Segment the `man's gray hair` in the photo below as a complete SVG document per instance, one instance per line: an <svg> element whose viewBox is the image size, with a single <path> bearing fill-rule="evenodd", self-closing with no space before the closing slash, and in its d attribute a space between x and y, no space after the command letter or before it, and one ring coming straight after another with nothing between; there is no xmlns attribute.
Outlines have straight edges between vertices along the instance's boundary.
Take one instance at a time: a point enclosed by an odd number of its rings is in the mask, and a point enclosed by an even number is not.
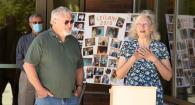
<svg viewBox="0 0 195 105"><path fill-rule="evenodd" d="M51 20L50 21L54 20L55 18L59 17L59 15L68 13L72 14L72 11L69 9L63 6L61 6L57 8L53 10L52 9L51 16Z"/></svg>
<svg viewBox="0 0 195 105"><path fill-rule="evenodd" d="M35 17L40 17L42 20L42 16L39 14L35 13L29 16L29 22L32 22L32 19Z"/></svg>

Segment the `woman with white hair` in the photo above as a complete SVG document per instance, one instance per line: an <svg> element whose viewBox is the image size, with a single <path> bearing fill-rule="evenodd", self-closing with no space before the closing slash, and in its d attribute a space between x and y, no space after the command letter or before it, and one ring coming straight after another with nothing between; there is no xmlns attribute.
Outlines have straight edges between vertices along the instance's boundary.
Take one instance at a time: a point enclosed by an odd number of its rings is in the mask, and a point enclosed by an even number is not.
<svg viewBox="0 0 195 105"><path fill-rule="evenodd" d="M155 23L154 15L148 12L149 11L144 11L137 17L131 27L129 32L129 36L132 40L124 42L120 52L120 56L117 71L116 69L116 74L117 78L122 78L126 77L127 79L125 84L127 85L134 86L153 86L157 87L156 96L156 105L163 105L163 89L160 80L160 76L164 79L168 81L172 78L172 70L171 65L169 59L169 53L167 48L164 44L159 41L160 37L159 33L157 31L157 27Z"/></svg>

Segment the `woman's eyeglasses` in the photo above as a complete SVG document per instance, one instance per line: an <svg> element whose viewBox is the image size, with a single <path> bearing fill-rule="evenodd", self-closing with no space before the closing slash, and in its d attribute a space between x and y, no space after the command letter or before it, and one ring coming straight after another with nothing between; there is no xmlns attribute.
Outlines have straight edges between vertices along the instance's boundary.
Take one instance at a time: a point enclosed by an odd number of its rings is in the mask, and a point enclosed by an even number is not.
<svg viewBox="0 0 195 105"><path fill-rule="evenodd" d="M151 23L137 23L136 25L139 27L144 26L142 27L147 27L151 26Z"/></svg>
<svg viewBox="0 0 195 105"><path fill-rule="evenodd" d="M72 20L68 21L70 20L67 20L63 23L66 25L70 23L71 24L73 24L74 21Z"/></svg>

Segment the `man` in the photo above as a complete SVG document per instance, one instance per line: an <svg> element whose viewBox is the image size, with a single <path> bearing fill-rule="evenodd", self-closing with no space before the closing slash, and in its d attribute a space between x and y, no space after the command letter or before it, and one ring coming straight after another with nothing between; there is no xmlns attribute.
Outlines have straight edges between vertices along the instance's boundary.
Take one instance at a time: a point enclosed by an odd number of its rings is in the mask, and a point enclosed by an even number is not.
<svg viewBox="0 0 195 105"><path fill-rule="evenodd" d="M16 62L17 66L21 69L21 72L19 82L19 90L18 101L18 105L34 105L35 99L35 92L34 88L30 83L27 78L26 74L23 68L24 60L25 56L27 52L27 50L31 43L38 34L38 33L42 31L42 23L43 21L41 16L37 14L34 14L29 17L29 24L32 31L31 33L23 36L19 39L18 44L16 50Z"/></svg>
<svg viewBox="0 0 195 105"><path fill-rule="evenodd" d="M43 32L38 36L33 41L31 45L28 50L27 54L25 58L24 68L26 72L28 78L34 87L37 93L37 96L35 104L38 105L78 105L78 96L80 95L82 88L84 75L83 66L83 61L81 53L77 39L70 34L72 30L72 12L65 7L58 7L52 11L51 16L50 25L51 23L51 28Z"/></svg>

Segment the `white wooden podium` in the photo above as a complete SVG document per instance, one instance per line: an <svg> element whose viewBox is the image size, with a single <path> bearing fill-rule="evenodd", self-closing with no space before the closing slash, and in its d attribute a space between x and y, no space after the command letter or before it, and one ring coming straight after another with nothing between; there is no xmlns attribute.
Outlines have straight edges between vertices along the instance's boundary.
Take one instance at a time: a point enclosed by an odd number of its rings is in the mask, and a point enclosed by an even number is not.
<svg viewBox="0 0 195 105"><path fill-rule="evenodd" d="M110 105L156 105L156 89L158 88L154 87L150 87L134 86L112 86L110 90L109 89L110 95Z"/></svg>

